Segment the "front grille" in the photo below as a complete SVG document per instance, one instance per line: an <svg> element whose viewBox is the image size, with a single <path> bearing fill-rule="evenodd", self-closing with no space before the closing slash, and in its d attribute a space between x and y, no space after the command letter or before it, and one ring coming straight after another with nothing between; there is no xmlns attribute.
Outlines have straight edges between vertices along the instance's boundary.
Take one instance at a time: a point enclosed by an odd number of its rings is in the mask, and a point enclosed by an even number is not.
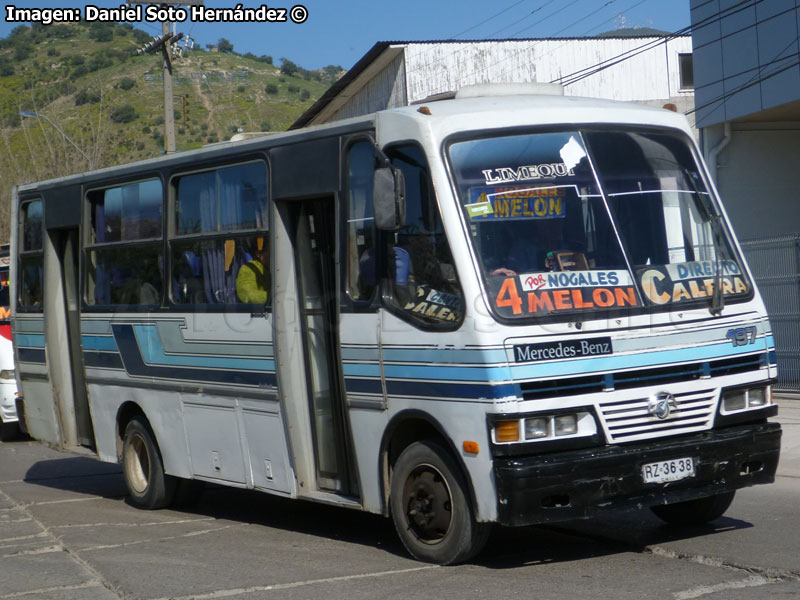
<svg viewBox="0 0 800 600"><path fill-rule="evenodd" d="M668 436L704 430L709 428L714 416L715 392L712 388L698 392L675 394L677 407L672 410L668 418L662 420L648 413L649 398L638 398L622 401L612 401L600 404L598 408L610 442L622 442Z"/></svg>
<svg viewBox="0 0 800 600"><path fill-rule="evenodd" d="M582 375L555 379L524 382L520 384L523 399L530 400L571 396L596 392L629 389L647 386L658 386L748 372L761 369L767 365L765 352L759 354L677 365L621 371L599 375Z"/></svg>

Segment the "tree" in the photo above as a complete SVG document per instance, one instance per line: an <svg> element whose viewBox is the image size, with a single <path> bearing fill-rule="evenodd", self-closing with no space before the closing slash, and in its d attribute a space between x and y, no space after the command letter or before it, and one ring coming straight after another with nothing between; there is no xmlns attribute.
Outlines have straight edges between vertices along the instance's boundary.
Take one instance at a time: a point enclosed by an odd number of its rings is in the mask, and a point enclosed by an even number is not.
<svg viewBox="0 0 800 600"><path fill-rule="evenodd" d="M119 88L126 91L132 89L136 83L134 79L127 77L125 77L120 80L119 84Z"/></svg>
<svg viewBox="0 0 800 600"><path fill-rule="evenodd" d="M292 76L298 72L298 66L292 61L286 58L281 58L282 63L280 71L283 75Z"/></svg>
<svg viewBox="0 0 800 600"><path fill-rule="evenodd" d="M225 38L220 38L217 44L218 51L222 53L233 53L234 47L230 41Z"/></svg>
<svg viewBox="0 0 800 600"><path fill-rule="evenodd" d="M115 107L110 114L110 119L116 123L127 123L137 119L140 116L130 104Z"/></svg>

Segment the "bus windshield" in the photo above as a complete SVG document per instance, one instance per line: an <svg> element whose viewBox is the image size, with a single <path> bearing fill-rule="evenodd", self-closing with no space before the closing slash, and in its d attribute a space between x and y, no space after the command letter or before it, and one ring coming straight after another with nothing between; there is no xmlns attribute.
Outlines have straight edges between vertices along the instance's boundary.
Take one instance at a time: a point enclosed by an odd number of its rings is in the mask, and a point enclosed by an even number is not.
<svg viewBox="0 0 800 600"><path fill-rule="evenodd" d="M687 140L676 134L650 130L575 130L489 137L450 143L447 151L493 310L502 318L516 319L577 313L589 310L626 310L703 303L720 310L724 301L750 295L751 287L704 182Z"/></svg>

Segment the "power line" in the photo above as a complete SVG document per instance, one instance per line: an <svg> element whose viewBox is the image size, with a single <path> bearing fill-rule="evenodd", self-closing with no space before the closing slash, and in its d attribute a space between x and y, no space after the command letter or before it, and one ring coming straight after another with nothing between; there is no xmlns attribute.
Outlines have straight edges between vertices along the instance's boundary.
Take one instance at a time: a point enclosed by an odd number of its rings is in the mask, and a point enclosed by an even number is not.
<svg viewBox="0 0 800 600"><path fill-rule="evenodd" d="M607 23L614 20L614 18L603 21L578 35L577 37L585 37L589 34L602 27ZM551 49L543 54L539 58L540 60L552 54L556 51L574 42L572 39L568 39L568 40L556 47ZM639 0L639 1L625 8L621 12L627 12L650 0ZM532 45L528 50L532 49L544 41L544 39ZM500 77L506 73L505 68L498 73ZM572 24L568 28L572 26L585 19L582 19ZM497 64L504 61L499 61Z"/></svg>
<svg viewBox="0 0 800 600"><path fill-rule="evenodd" d="M727 95L724 93L720 96L698 107L697 106L686 114L691 114L714 103L722 101L724 106L725 100L732 95L760 83L765 79L773 76L788 69L793 68L791 64L771 74L766 77L762 77L757 83L752 81L761 74L762 69L766 68L772 65L783 62L795 56L792 55L781 57L790 47L800 41L800 33L794 39L775 55L773 59L764 65L759 65L755 68L758 72L739 89L735 89L731 94ZM752 70L749 69L744 71L707 84L703 87L723 82L728 78L736 77Z"/></svg>
<svg viewBox="0 0 800 600"><path fill-rule="evenodd" d="M720 101L724 102L729 98L745 90L755 86L790 69L800 65L800 60L796 60L796 61L782 68L776 70L754 81L751 81L729 92L727 92L687 112L686 115L694 113Z"/></svg>
<svg viewBox="0 0 800 600"><path fill-rule="evenodd" d="M462 47L447 55L437 59L415 68L408 70L407 73L409 74L421 69L425 68L429 68L439 62L441 62L453 57L461 53L469 52L471 49ZM516 53L497 63L494 63L495 65L500 63L513 57L539 44L541 42L536 42L531 46ZM553 2L555 0L549 0L530 13L532 14L537 12ZM438 75L433 75L424 79L419 83L424 83L429 81L438 77ZM584 20L585 17L573 22L569 24L567 28L571 27ZM469 76L477 73L493 65L488 65L488 66L470 73ZM648 0L641 0L637 3L632 6L634 7ZM491 37L503 30L501 29L487 37ZM536 23L538 24L550 17L549 16ZM570 4L573 4L579 0L575 0ZM633 7L630 7L625 10L628 10ZM503 29L507 29L507 27Z"/></svg>
<svg viewBox="0 0 800 600"><path fill-rule="evenodd" d="M517 31L510 36L515 37L525 31L527 31L539 25L550 18L562 12L571 6L582 0L573 0L566 4L559 9L543 18L531 25Z"/></svg>
<svg viewBox="0 0 800 600"><path fill-rule="evenodd" d="M477 28L486 23L507 12L513 8L529 0L518 0L518 1L489 17L461 32L451 37L456 38L464 34Z"/></svg>
<svg viewBox="0 0 800 600"><path fill-rule="evenodd" d="M744 0L732 6L693 25L688 26L666 36L659 40L649 42L637 48L632 49L588 67L581 69L555 80L565 86L570 85L618 64L655 48L661 44L665 44L674 38L710 25L732 15L747 9L765 0ZM747 4L752 1L751 5L740 8L743 4ZM737 8L736 12L730 12Z"/></svg>
<svg viewBox="0 0 800 600"><path fill-rule="evenodd" d="M529 13L525 17L515 22L511 23L504 27L486 36L488 38L492 38L498 34L509 29L520 22L529 18L533 15L537 13L547 6L553 3L556 0L549 0L543 4Z"/></svg>
<svg viewBox="0 0 800 600"><path fill-rule="evenodd" d="M561 33L594 15L612 4L618 0L609 0L599 8L582 18L554 33L549 37L556 37ZM641 4L648 0L642 0Z"/></svg>

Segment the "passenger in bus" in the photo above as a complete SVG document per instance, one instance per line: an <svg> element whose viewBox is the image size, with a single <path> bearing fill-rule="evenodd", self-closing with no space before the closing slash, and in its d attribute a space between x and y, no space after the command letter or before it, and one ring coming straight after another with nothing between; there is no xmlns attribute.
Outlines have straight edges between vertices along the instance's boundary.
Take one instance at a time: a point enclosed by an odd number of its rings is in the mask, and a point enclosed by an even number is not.
<svg viewBox="0 0 800 600"><path fill-rule="evenodd" d="M269 269L269 254L267 245L255 249L253 253L253 259L247 262L240 267L236 280L236 291L240 302L251 304L266 304L268 297L269 279L268 275Z"/></svg>
<svg viewBox="0 0 800 600"><path fill-rule="evenodd" d="M489 276L513 276L525 273L532 273L556 270L577 270L586 269L586 260L583 254L585 243L577 240L577 236L566 235L565 218L549 218L488 223L481 225L488 230L483 242L489 245L491 252L482 252L485 257L484 268ZM566 261L556 258L566 253L578 256L578 260L573 260L571 268Z"/></svg>
<svg viewBox="0 0 800 600"><path fill-rule="evenodd" d="M487 229L484 243L489 245L491 251L483 253L486 258L484 268L489 276L513 276L522 273L533 273L545 270L547 241L555 237L555 230L558 226L550 223L550 221L560 222L560 219L540 219L487 223L482 226ZM554 230L548 231L551 226Z"/></svg>

